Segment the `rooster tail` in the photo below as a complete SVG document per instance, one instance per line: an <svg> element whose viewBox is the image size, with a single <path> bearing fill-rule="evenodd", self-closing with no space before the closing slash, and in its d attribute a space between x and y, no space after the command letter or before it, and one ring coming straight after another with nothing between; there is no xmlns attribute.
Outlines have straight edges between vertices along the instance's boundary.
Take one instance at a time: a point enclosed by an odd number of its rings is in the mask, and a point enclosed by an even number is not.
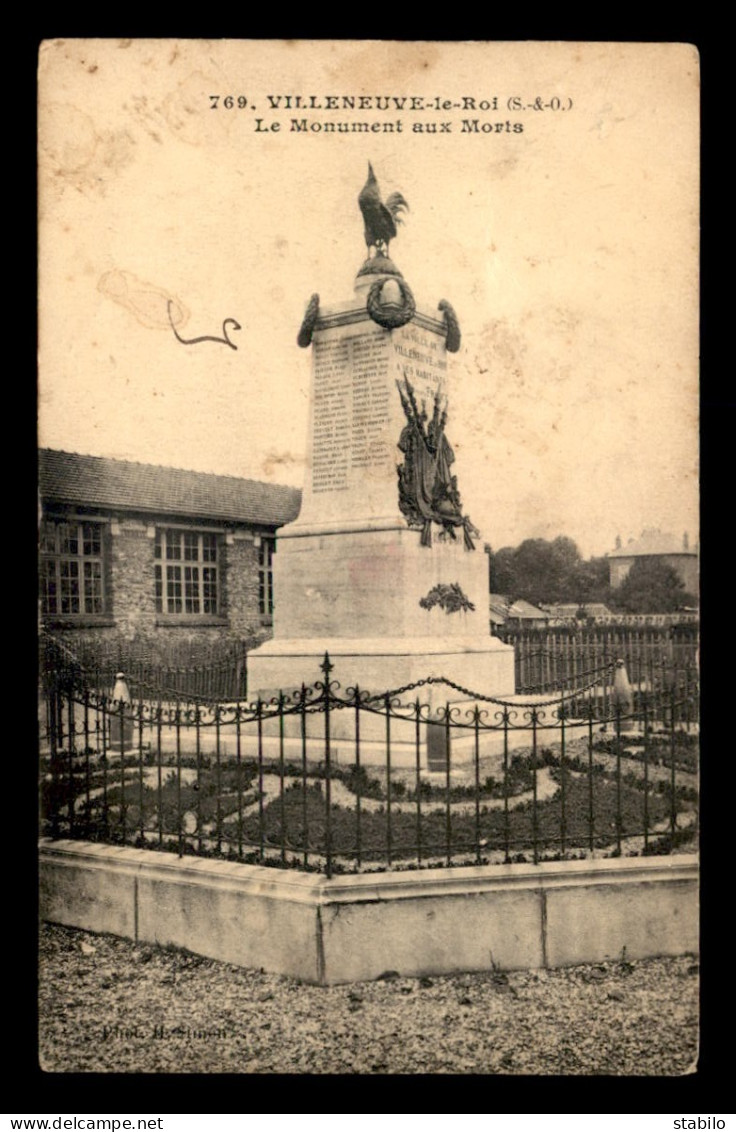
<svg viewBox="0 0 736 1132"><path fill-rule="evenodd" d="M409 205L401 193L397 192L393 192L386 198L386 207L396 223L402 223L402 219L400 213L409 209Z"/></svg>

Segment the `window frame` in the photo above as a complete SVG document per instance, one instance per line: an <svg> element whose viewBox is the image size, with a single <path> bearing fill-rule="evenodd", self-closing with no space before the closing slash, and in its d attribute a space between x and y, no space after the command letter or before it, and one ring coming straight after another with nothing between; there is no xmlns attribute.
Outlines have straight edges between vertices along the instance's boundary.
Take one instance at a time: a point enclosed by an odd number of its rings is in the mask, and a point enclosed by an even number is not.
<svg viewBox="0 0 736 1132"><path fill-rule="evenodd" d="M224 540L221 532L209 528L156 523L154 539L154 606L157 619L160 623L222 621L224 568L223 554ZM187 604L197 607L187 609Z"/></svg>
<svg viewBox="0 0 736 1132"><path fill-rule="evenodd" d="M39 534L39 580L41 616L45 621L76 624L110 622L111 598L109 576L109 522L104 518L92 515L45 513L41 519Z"/></svg>
<svg viewBox="0 0 736 1132"><path fill-rule="evenodd" d="M273 576L273 558L276 552L276 536L260 534L258 549L258 607L260 616L263 621L270 623L273 619L274 599Z"/></svg>

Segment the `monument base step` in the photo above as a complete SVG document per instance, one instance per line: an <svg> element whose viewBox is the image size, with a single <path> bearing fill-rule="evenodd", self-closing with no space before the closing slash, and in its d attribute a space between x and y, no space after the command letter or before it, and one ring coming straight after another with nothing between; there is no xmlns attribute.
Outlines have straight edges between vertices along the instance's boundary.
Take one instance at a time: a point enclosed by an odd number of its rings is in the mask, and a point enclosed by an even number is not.
<svg viewBox="0 0 736 1132"><path fill-rule="evenodd" d="M250 652L247 659L248 695L250 699L311 685L324 679L323 666L326 654L332 666L329 673L330 682L337 682L339 694L344 695L346 689L358 685L361 690L373 694L391 691L432 678L452 681L464 691L485 695L504 696L514 694L514 648L491 636L439 639L434 637L273 639ZM436 703L459 698L456 691L431 684L417 690L422 701Z"/></svg>
<svg viewBox="0 0 736 1132"><path fill-rule="evenodd" d="M417 725L410 707L418 701L428 709L430 717L440 718L438 713L445 705L472 700L467 692L498 696L514 694L514 648L488 636L438 641L434 638L271 640L248 655L248 698L252 702L258 697L268 701L283 692L288 696L325 680L325 655L330 657L329 681L336 698L350 700L353 688L372 695L396 693L404 719L390 717L390 756L392 767L415 767L418 753L422 769L438 769L447 762L445 726L426 722L426 711L421 715L417 753ZM359 725L360 760L365 765L386 765L386 717L379 702L376 713L361 710ZM330 751L336 763L356 762L356 711L335 706L330 713ZM284 753L287 758L301 757L302 714L286 714L283 719ZM325 745L325 717L321 712L303 717L310 758L314 758L315 744ZM451 760L468 761L474 757L474 732L459 733L452 729ZM274 719L264 722L263 741L269 757L279 752L281 720ZM432 684L423 683L432 676Z"/></svg>

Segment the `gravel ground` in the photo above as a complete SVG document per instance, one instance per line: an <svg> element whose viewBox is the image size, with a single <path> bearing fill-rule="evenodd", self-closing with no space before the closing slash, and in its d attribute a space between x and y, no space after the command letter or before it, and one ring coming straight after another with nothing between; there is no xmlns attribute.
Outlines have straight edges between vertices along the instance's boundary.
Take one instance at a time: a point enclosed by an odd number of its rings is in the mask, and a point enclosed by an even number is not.
<svg viewBox="0 0 736 1132"><path fill-rule="evenodd" d="M496 971L457 976L407 978L389 974L376 981L329 988L304 985L297 980L219 963L186 953L45 924L40 935L39 1035L41 1067L52 1072L383 1074L387 1073L675 1075L693 1072L698 1054L698 963L692 956L579 966L551 971Z"/></svg>

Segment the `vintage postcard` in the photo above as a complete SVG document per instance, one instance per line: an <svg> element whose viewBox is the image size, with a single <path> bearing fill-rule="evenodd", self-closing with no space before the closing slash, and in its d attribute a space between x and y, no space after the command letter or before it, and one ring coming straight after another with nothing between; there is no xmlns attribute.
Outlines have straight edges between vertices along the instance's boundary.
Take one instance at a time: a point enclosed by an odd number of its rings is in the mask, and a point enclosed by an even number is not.
<svg viewBox="0 0 736 1132"><path fill-rule="evenodd" d="M647 962L669 962L695 974L698 516L699 57L694 45L673 43L51 39L39 53L39 514L42 529L40 623L50 700L41 708L45 915L56 931L110 933L68 944L105 982L103 1017L78 1019L86 1043L59 1045L59 999L44 972L45 1068L115 1071L392 1072L683 1073L694 1063L694 1046L663 1032L641 1064L625 1045L586 1044L584 1003L572 990L569 1008L581 1042L489 1051L465 1018L480 990L452 991L457 1025L431 1056L407 1027L420 994L440 994L433 980L488 968L487 994L535 970L592 962L583 984L628 976L646 998ZM451 865L446 874L485 869L583 867L574 857L642 870L675 860L685 929L661 875L660 928L606 903L535 908L513 933L479 919L449 948L458 905L437 905L435 926L389 925L323 914L326 884L341 875ZM227 943L236 917L221 878L190 906L176 903L163 873L135 875L135 911L116 903L147 846L206 868L263 867L291 890L274 912L242 890L260 943ZM372 992L356 992L319 1038L317 995L383 975L377 993L424 978L386 1008L406 1055L359 1032ZM209 1016L197 1008L188 973L150 949L158 941L199 956L221 999ZM307 1050L288 1062L257 1019L284 1037L290 1018L281 976L317 985L291 1019ZM114 986L116 965L128 963L186 1004L168 1011L160 989L128 1008ZM89 857L75 857L82 913L54 845L78 841ZM353 700L308 712L333 679ZM480 694L490 701L463 736L449 733ZM388 696L363 720L359 688ZM232 1010L220 961L256 974L234 976ZM59 937L41 957L58 979ZM103 871L111 843L120 873ZM627 1016L615 986L608 1007ZM440 696L425 677L450 680ZM154 916L165 907L171 935Z"/></svg>

